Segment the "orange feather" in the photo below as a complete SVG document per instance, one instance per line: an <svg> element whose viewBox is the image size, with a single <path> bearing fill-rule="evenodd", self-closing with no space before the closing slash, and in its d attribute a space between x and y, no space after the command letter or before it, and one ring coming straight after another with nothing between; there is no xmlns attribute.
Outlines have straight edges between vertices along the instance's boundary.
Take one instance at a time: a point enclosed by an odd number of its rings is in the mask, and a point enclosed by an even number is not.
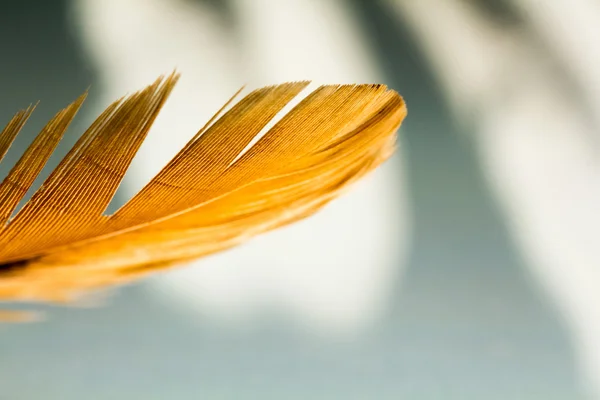
<svg viewBox="0 0 600 400"><path fill-rule="evenodd" d="M161 78L147 88L115 102L98 117L27 203L11 218L17 206L47 161L83 102L85 95L57 114L43 129L0 185L0 301L69 302L91 291L135 280L154 272L240 244L257 235L311 215L391 156L395 145L396 131L406 115L406 106L398 94L382 85L324 85L307 96L247 150L253 140L277 114L307 86L309 82L293 82L254 90L221 116L223 109L133 198L111 216L104 214L132 160L178 79L175 73ZM31 108L16 114L0 135L0 161L32 112ZM3 313L0 318L9 319L16 315Z"/></svg>

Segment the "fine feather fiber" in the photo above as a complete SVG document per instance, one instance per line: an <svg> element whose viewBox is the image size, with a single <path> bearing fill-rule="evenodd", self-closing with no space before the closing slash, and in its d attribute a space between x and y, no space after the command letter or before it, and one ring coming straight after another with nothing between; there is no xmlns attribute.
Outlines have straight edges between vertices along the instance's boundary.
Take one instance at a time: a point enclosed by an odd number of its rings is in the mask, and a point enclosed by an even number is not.
<svg viewBox="0 0 600 400"><path fill-rule="evenodd" d="M0 301L70 302L89 292L138 279L151 273L235 246L257 235L310 216L392 155L395 145L395 133L406 114L405 104L398 94L382 85L324 85L312 92L263 134L263 129L297 96L308 86L309 82L293 82L256 89L224 112L234 101L235 95L136 196L111 215L104 214L131 162L180 76L175 73L158 79L149 87L114 102L97 118L28 202L14 215L16 208L42 169L85 99L85 94L57 114L43 129L0 185L0 217L4 221L0 236ZM32 107L17 113L0 134L0 161L33 111ZM5 311L0 319L12 319L15 315Z"/></svg>

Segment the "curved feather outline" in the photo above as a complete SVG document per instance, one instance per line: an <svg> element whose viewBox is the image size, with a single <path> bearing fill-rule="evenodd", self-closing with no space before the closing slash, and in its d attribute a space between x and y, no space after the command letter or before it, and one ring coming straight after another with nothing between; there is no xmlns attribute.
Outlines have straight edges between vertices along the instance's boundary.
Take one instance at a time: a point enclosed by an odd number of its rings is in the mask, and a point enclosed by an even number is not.
<svg viewBox="0 0 600 400"><path fill-rule="evenodd" d="M159 77L151 86L112 103L87 130L33 196L13 218L8 219L45 164L85 99L86 93L55 116L43 129L0 186L0 215L4 224L0 231L0 300L21 301L69 302L92 290L132 281L153 272L238 245L259 234L307 217L341 194L346 188L389 158L395 149L396 131L406 115L405 103L397 93L383 85L326 85L318 88L301 101L248 149L253 140L310 82L291 82L254 90L225 112L237 93L141 191L112 215L104 214L128 167L177 81L179 74ZM0 135L0 154L4 154L33 110L18 112Z"/></svg>

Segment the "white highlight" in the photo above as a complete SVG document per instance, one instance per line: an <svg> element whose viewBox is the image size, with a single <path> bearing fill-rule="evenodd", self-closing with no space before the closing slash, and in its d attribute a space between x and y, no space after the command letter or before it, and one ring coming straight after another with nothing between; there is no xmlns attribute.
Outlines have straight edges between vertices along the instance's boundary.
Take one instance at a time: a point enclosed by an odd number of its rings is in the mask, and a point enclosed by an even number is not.
<svg viewBox="0 0 600 400"><path fill-rule="evenodd" d="M350 17L340 1L291 0L283 2L235 0L233 4L239 31L238 39L200 4L175 0L73 0L74 18L83 42L101 74L106 102L151 81L160 73L169 72L175 65L184 75L133 164L126 180L130 196L166 163L243 82L250 82L252 86L304 79L332 83L381 81ZM206 315L234 323L251 319L269 310L293 316L316 332L335 334L353 334L368 326L382 311L405 247L407 224L404 198L402 194L403 178L396 158L361 183L351 192L314 217L256 239L244 246L201 260L190 267L169 272L151 283L171 304L185 305Z"/></svg>

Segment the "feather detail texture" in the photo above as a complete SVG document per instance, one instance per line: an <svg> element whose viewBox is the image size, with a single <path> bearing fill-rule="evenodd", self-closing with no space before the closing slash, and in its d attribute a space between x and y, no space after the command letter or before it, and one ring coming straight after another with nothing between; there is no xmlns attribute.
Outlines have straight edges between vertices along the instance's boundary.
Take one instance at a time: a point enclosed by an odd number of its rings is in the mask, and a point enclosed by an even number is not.
<svg viewBox="0 0 600 400"><path fill-rule="evenodd" d="M142 190L111 216L105 212L132 160L177 81L178 73L159 78L147 88L114 102L96 119L26 204L15 214L18 205L50 157L85 98L85 94L59 113L45 126L0 185L0 301L67 303L93 291L133 281L155 272L238 245L257 235L310 216L392 155L395 147L396 131L407 113L404 101L398 94L382 85L323 85L304 98L253 144L254 140L283 109L308 86L308 82L291 82L255 90L233 105L235 95ZM32 107L16 114L0 134L0 161L33 111ZM16 319L15 315L5 311L0 319Z"/></svg>

